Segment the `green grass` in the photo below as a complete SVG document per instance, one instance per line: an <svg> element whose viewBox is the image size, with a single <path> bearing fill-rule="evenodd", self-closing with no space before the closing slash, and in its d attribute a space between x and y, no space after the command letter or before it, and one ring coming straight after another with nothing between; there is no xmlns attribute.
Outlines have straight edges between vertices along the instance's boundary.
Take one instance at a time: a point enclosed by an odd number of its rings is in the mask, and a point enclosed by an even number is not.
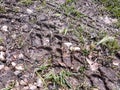
<svg viewBox="0 0 120 90"><path fill-rule="evenodd" d="M48 65L43 65L41 66L35 70L35 72L40 79L41 77L41 79L43 82L46 89L47 87L48 86L50 82L54 84L55 85L59 85L60 87L67 88L71 88L71 86L68 82L67 79L70 75L71 77L71 73L65 70L61 70L59 73L55 73L54 69L50 69L50 66Z"/></svg>
<svg viewBox="0 0 120 90"><path fill-rule="evenodd" d="M101 5L102 3L105 8L104 9L105 11L110 12L111 16L117 18L118 20L117 24L116 22L115 24L117 28L118 27L119 29L120 25L120 0L94 0L101 3Z"/></svg>
<svg viewBox="0 0 120 90"><path fill-rule="evenodd" d="M31 0L20 0L20 4L21 2L22 4L27 6L32 4L34 2Z"/></svg>
<svg viewBox="0 0 120 90"><path fill-rule="evenodd" d="M97 41L97 45L101 45L100 44L104 46L109 49L110 54L111 53L114 53L119 50L120 50L120 47L118 42L116 38L115 40L115 37L111 36L104 36L98 43Z"/></svg>
<svg viewBox="0 0 120 90"><path fill-rule="evenodd" d="M68 86L66 87L71 88L71 85L68 83L67 78L68 77L72 74L71 73L64 70L61 71L61 72L57 74L53 71L51 71L45 75L45 79L49 81L52 81L52 83L59 85L63 87L64 87Z"/></svg>
<svg viewBox="0 0 120 90"><path fill-rule="evenodd" d="M120 17L120 0L101 0L98 2L100 2L104 5L106 10L109 10L107 11L111 12L112 15L118 18Z"/></svg>
<svg viewBox="0 0 120 90"><path fill-rule="evenodd" d="M5 13L6 11L5 7L0 5L0 13Z"/></svg>

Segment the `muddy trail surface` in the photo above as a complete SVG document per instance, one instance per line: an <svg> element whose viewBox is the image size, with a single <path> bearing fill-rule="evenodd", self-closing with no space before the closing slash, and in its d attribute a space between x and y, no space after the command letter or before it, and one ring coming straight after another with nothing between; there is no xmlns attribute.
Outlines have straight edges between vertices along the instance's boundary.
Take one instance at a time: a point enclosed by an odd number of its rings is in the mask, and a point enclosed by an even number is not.
<svg viewBox="0 0 120 90"><path fill-rule="evenodd" d="M102 10L103 6L99 3L97 3L93 0L76 0L72 2L67 2L64 0L48 0L44 1L40 0L1 0L0 7L0 90L119 90L120 88L120 51L115 49L115 53L113 47L111 50L106 47L108 46L100 45L99 42L106 34L111 38L115 35L118 42L120 38L119 34L120 32L119 28L115 26L112 21L116 21L111 18L106 17L111 15L107 12Z"/></svg>

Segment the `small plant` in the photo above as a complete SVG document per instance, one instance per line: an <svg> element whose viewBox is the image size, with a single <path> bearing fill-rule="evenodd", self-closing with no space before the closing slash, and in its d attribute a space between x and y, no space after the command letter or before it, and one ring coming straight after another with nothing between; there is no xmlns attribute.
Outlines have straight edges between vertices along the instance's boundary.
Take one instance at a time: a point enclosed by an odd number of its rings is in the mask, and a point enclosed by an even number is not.
<svg viewBox="0 0 120 90"><path fill-rule="evenodd" d="M59 85L63 87L68 86L66 87L71 88L71 85L67 82L66 78L67 80L67 76L68 78L71 74L72 73L62 70L59 74L55 74L55 72L53 70L51 71L47 74L45 75L45 79L51 81L55 84Z"/></svg>
<svg viewBox="0 0 120 90"><path fill-rule="evenodd" d="M114 38L116 37L108 36L104 36L106 37L102 37L104 38L98 42L97 45L101 45L99 44L106 46L110 51L111 52L115 52L120 49L120 47L118 41Z"/></svg>
<svg viewBox="0 0 120 90"><path fill-rule="evenodd" d="M3 39L1 37L0 39L0 44L2 44L3 43Z"/></svg>
<svg viewBox="0 0 120 90"><path fill-rule="evenodd" d="M83 48L82 53L84 56L88 56L90 52L89 50L85 49L84 50Z"/></svg>
<svg viewBox="0 0 120 90"><path fill-rule="evenodd" d="M104 5L104 10L111 13L111 16L117 18L118 20L118 21L115 25L118 27L120 27L120 0L96 0L94 1L99 2Z"/></svg>
<svg viewBox="0 0 120 90"><path fill-rule="evenodd" d="M81 66L79 69L79 72L82 73L85 71L85 66Z"/></svg>
<svg viewBox="0 0 120 90"><path fill-rule="evenodd" d="M74 31L74 35L79 39L80 43L84 43L83 44L86 42L84 40L85 36L84 38L84 32L82 28L80 27L79 27L75 30Z"/></svg>
<svg viewBox="0 0 120 90"><path fill-rule="evenodd" d="M45 64L47 65L43 65L37 68L36 69L35 71L39 72L43 72L49 68L51 66L49 65Z"/></svg>
<svg viewBox="0 0 120 90"><path fill-rule="evenodd" d="M60 33L64 35L66 35L68 31L68 29L64 28L66 29L60 30L59 34Z"/></svg>
<svg viewBox="0 0 120 90"><path fill-rule="evenodd" d="M33 3L32 0L21 0L20 2L24 5L26 5L27 6L32 4Z"/></svg>
<svg viewBox="0 0 120 90"><path fill-rule="evenodd" d="M0 7L0 13L5 13L6 12L5 7L1 6Z"/></svg>

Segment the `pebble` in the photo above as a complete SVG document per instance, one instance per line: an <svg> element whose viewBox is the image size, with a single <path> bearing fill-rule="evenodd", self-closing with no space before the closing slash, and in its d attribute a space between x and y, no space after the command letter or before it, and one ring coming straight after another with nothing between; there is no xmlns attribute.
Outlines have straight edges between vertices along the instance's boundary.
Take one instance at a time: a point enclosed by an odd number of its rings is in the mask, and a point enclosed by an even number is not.
<svg viewBox="0 0 120 90"><path fill-rule="evenodd" d="M9 71L11 69L7 66L5 66L4 69L5 71Z"/></svg>
<svg viewBox="0 0 120 90"><path fill-rule="evenodd" d="M113 63L113 65L118 66L120 65L120 61L118 60L114 60Z"/></svg>
<svg viewBox="0 0 120 90"><path fill-rule="evenodd" d="M13 34L10 36L14 39L16 39L17 35L15 34Z"/></svg>
<svg viewBox="0 0 120 90"><path fill-rule="evenodd" d="M15 71L14 73L16 76L20 74L22 72L20 71L16 70L18 71Z"/></svg>
<svg viewBox="0 0 120 90"><path fill-rule="evenodd" d="M23 86L27 85L27 83L26 78L25 80L21 80L20 83L20 85L25 85Z"/></svg>
<svg viewBox="0 0 120 90"><path fill-rule="evenodd" d="M1 29L3 31L7 32L8 30L8 26L7 25L3 25Z"/></svg>
<svg viewBox="0 0 120 90"><path fill-rule="evenodd" d="M73 44L69 42L65 42L64 45L66 45L68 48Z"/></svg>
<svg viewBox="0 0 120 90"><path fill-rule="evenodd" d="M2 46L0 46L0 51L4 51L5 48Z"/></svg>
<svg viewBox="0 0 120 90"><path fill-rule="evenodd" d="M1 61L5 61L5 52L1 51L0 54L0 59Z"/></svg>
<svg viewBox="0 0 120 90"><path fill-rule="evenodd" d="M107 24L111 24L111 21L109 17L107 15L104 19L104 22Z"/></svg>
<svg viewBox="0 0 120 90"><path fill-rule="evenodd" d="M24 66L21 64L19 64L15 66L16 69L22 71L24 70Z"/></svg>
<svg viewBox="0 0 120 90"><path fill-rule="evenodd" d="M15 86L15 87L19 87L20 85L19 81L17 80L16 79Z"/></svg>
<svg viewBox="0 0 120 90"><path fill-rule="evenodd" d="M21 52L18 56L19 59L23 59L24 57L24 56Z"/></svg>
<svg viewBox="0 0 120 90"><path fill-rule="evenodd" d="M26 86L25 87L24 86L22 90L29 90L29 88L30 87Z"/></svg>
<svg viewBox="0 0 120 90"><path fill-rule="evenodd" d="M36 90L37 88L38 87L32 84L29 84L29 89L32 90Z"/></svg>
<svg viewBox="0 0 120 90"><path fill-rule="evenodd" d="M41 79L39 78L37 78L37 83L35 84L39 87L42 87L43 85L43 83Z"/></svg>
<svg viewBox="0 0 120 90"><path fill-rule="evenodd" d="M26 10L28 14L32 14L33 12L33 10L29 9Z"/></svg>
<svg viewBox="0 0 120 90"><path fill-rule="evenodd" d="M0 70L1 70L5 67L4 64L1 64L0 66Z"/></svg>
<svg viewBox="0 0 120 90"><path fill-rule="evenodd" d="M12 66L15 67L16 65L16 63L15 62L11 62Z"/></svg>
<svg viewBox="0 0 120 90"><path fill-rule="evenodd" d="M80 48L79 47L75 47L71 46L70 49L72 51L80 51Z"/></svg>

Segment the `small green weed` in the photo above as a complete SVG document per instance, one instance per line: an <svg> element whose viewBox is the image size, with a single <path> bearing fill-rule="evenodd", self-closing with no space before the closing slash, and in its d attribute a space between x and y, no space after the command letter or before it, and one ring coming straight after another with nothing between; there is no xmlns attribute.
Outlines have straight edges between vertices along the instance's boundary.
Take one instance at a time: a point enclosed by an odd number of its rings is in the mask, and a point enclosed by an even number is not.
<svg viewBox="0 0 120 90"><path fill-rule="evenodd" d="M0 39L0 44L2 44L3 43L3 39L1 37Z"/></svg>
<svg viewBox="0 0 120 90"><path fill-rule="evenodd" d="M83 17L85 15L81 13L75 8L75 4L76 0L66 0L65 4L61 5L61 10L64 11L65 14L67 15L71 15L77 18Z"/></svg>
<svg viewBox="0 0 120 90"><path fill-rule="evenodd" d="M119 50L120 48L118 41L114 38L116 37L108 36L104 36L106 37L102 37L104 38L100 40L97 44L97 45L101 45L99 44L106 46L109 50L109 51L113 53Z"/></svg>
<svg viewBox="0 0 120 90"><path fill-rule="evenodd" d="M83 44L85 43L84 37L85 38L83 33L84 33L83 29L80 27L79 27L75 30L74 31L74 35L79 39L80 43L84 43Z"/></svg>
<svg viewBox="0 0 120 90"><path fill-rule="evenodd" d="M64 34L62 35L66 35L68 31L68 29L66 28L62 30L61 29L59 33Z"/></svg>
<svg viewBox="0 0 120 90"><path fill-rule="evenodd" d="M0 7L0 13L5 13L6 12L5 7L1 6Z"/></svg>
<svg viewBox="0 0 120 90"><path fill-rule="evenodd" d="M81 66L79 69L79 72L82 74L85 70L85 66Z"/></svg>
<svg viewBox="0 0 120 90"><path fill-rule="evenodd" d="M45 75L45 79L53 82L54 83L63 87L68 86L66 87L71 88L71 85L67 82L66 78L67 80L67 76L68 78L71 74L71 73L63 70L58 74L56 74L53 70L51 71L47 74Z"/></svg>
<svg viewBox="0 0 120 90"><path fill-rule="evenodd" d="M31 0L21 0L20 3L22 3L22 4L27 6L32 4L34 2Z"/></svg>
<svg viewBox="0 0 120 90"><path fill-rule="evenodd" d="M37 68L36 69L35 71L39 72L43 72L49 68L51 66L49 65L45 64L47 65L43 65Z"/></svg>
<svg viewBox="0 0 120 90"><path fill-rule="evenodd" d="M119 29L120 25L120 0L94 0L98 2L99 2L105 6L104 10L110 12L112 14L110 15L118 19L118 22L115 24Z"/></svg>

